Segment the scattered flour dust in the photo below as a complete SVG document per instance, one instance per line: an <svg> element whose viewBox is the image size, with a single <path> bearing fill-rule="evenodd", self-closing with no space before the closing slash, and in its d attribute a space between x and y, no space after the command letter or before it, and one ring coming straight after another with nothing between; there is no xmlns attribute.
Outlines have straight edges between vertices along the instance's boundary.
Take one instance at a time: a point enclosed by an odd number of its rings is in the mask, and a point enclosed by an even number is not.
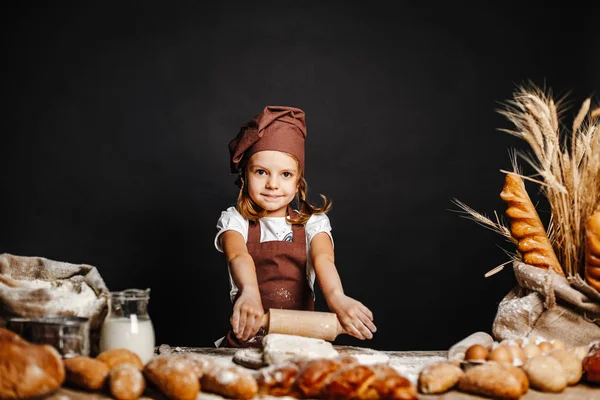
<svg viewBox="0 0 600 400"><path fill-rule="evenodd" d="M68 280L57 280L53 281L37 280L20 280L19 283L22 288L33 289L44 289L48 292L50 299L44 306L49 313L53 314L57 314L65 312L72 312L79 316L89 316L90 312L94 311L96 303L98 299L93 289L86 282L75 282Z"/></svg>
<svg viewBox="0 0 600 400"><path fill-rule="evenodd" d="M411 357L395 359L392 359L389 364L401 375L410 381L413 385L417 385L419 373L426 366L430 364L447 361L447 357Z"/></svg>

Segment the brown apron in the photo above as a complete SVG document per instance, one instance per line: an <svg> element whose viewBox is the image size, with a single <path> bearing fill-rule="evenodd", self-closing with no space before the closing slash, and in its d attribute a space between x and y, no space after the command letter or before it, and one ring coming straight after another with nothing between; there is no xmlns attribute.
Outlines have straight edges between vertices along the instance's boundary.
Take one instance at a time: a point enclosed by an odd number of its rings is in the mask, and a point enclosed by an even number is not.
<svg viewBox="0 0 600 400"><path fill-rule="evenodd" d="M307 255L305 225L292 225L293 241L276 241L260 242L261 234L259 222L249 222L247 248L254 261L262 303L265 313L271 308L282 309L305 310L314 311L314 299L313 294L309 286L306 274ZM262 338L265 333L261 328L256 336L245 342L236 338L232 330L229 331L221 346L222 347L260 347ZM288 209L289 216L296 216L295 211ZM238 299L240 292L235 296L234 303Z"/></svg>

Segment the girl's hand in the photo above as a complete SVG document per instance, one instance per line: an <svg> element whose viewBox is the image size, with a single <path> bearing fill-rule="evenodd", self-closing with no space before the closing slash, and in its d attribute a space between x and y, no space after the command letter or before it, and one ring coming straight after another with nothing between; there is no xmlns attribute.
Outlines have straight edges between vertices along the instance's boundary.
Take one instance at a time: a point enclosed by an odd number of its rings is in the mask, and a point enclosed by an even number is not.
<svg viewBox="0 0 600 400"><path fill-rule="evenodd" d="M255 336L262 324L262 320L264 312L258 288L252 289L246 288L248 289L243 290L233 307L233 313L230 319L231 325L234 333L238 339L245 341Z"/></svg>
<svg viewBox="0 0 600 400"><path fill-rule="evenodd" d="M376 328L373 322L373 315L371 311L360 302L342 293L330 295L327 302L330 310L336 313L345 331L351 335L361 340L368 339L372 339L374 331L376 333Z"/></svg>

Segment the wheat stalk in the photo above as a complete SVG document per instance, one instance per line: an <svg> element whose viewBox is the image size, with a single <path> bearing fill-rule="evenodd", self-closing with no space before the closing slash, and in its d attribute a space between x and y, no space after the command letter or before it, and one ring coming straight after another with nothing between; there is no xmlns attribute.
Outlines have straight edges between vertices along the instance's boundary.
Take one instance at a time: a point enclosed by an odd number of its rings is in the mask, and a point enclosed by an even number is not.
<svg viewBox="0 0 600 400"><path fill-rule="evenodd" d="M584 226L587 219L600 205L600 129L595 110L590 113L591 99L586 99L583 103L574 119L569 137L562 141L559 121L562 110L562 101L555 102L549 94L532 85L520 87L498 112L512 122L515 129L500 129L527 142L532 151L531 156L521 152L516 153L531 166L542 180L528 179L539 184L551 207L551 228L548 235L552 242L565 274L569 276L582 273L584 249Z"/></svg>
<svg viewBox="0 0 600 400"><path fill-rule="evenodd" d="M513 98L503 103L503 108L495 110L513 124L513 129L498 129L523 140L529 145L530 152L516 151L511 154L512 172L527 180L539 185L551 208L550 220L546 231L549 239L559 260L565 276L584 275L585 222L596 210L600 210L600 107L592 109L592 102L590 98L585 99L575 116L569 132L560 130L565 127L560 122L566 108L566 95L556 101L549 90L541 89L531 83L520 87L513 93ZM514 245L518 243L505 223L496 214L494 220L476 211L457 199L452 199L466 217L487 228L500 234ZM517 158L522 159L533 168L536 174L535 178L526 176L519 171ZM485 276L490 276L502 269L506 262L489 271ZM517 251L507 263L522 256Z"/></svg>
<svg viewBox="0 0 600 400"><path fill-rule="evenodd" d="M500 218L496 212L494 212L496 220L495 221L480 213L459 200L455 198L451 201L463 211L458 211L463 214L462 217L469 219L486 228L498 233L514 244L518 244L518 242L512 235L505 222Z"/></svg>

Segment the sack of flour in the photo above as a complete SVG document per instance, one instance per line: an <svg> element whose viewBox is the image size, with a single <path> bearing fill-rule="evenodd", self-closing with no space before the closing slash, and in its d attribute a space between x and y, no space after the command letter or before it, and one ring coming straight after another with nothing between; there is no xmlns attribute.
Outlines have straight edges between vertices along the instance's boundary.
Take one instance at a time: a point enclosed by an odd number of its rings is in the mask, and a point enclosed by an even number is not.
<svg viewBox="0 0 600 400"><path fill-rule="evenodd" d="M500 303L493 324L493 335L498 342L507 339L516 339L520 337L540 336L546 339L559 339L569 346L587 345L600 337L600 295L586 284L578 275L574 277L566 278L551 271L516 261L513 264L517 284Z"/></svg>
<svg viewBox="0 0 600 400"><path fill-rule="evenodd" d="M90 349L93 354L98 352L100 330L108 310L109 291L98 271L95 267L83 264L74 264L56 261L40 257L24 257L4 253L0 255L0 326L4 327L8 319L12 317L39 317L72 316L90 318Z"/></svg>

